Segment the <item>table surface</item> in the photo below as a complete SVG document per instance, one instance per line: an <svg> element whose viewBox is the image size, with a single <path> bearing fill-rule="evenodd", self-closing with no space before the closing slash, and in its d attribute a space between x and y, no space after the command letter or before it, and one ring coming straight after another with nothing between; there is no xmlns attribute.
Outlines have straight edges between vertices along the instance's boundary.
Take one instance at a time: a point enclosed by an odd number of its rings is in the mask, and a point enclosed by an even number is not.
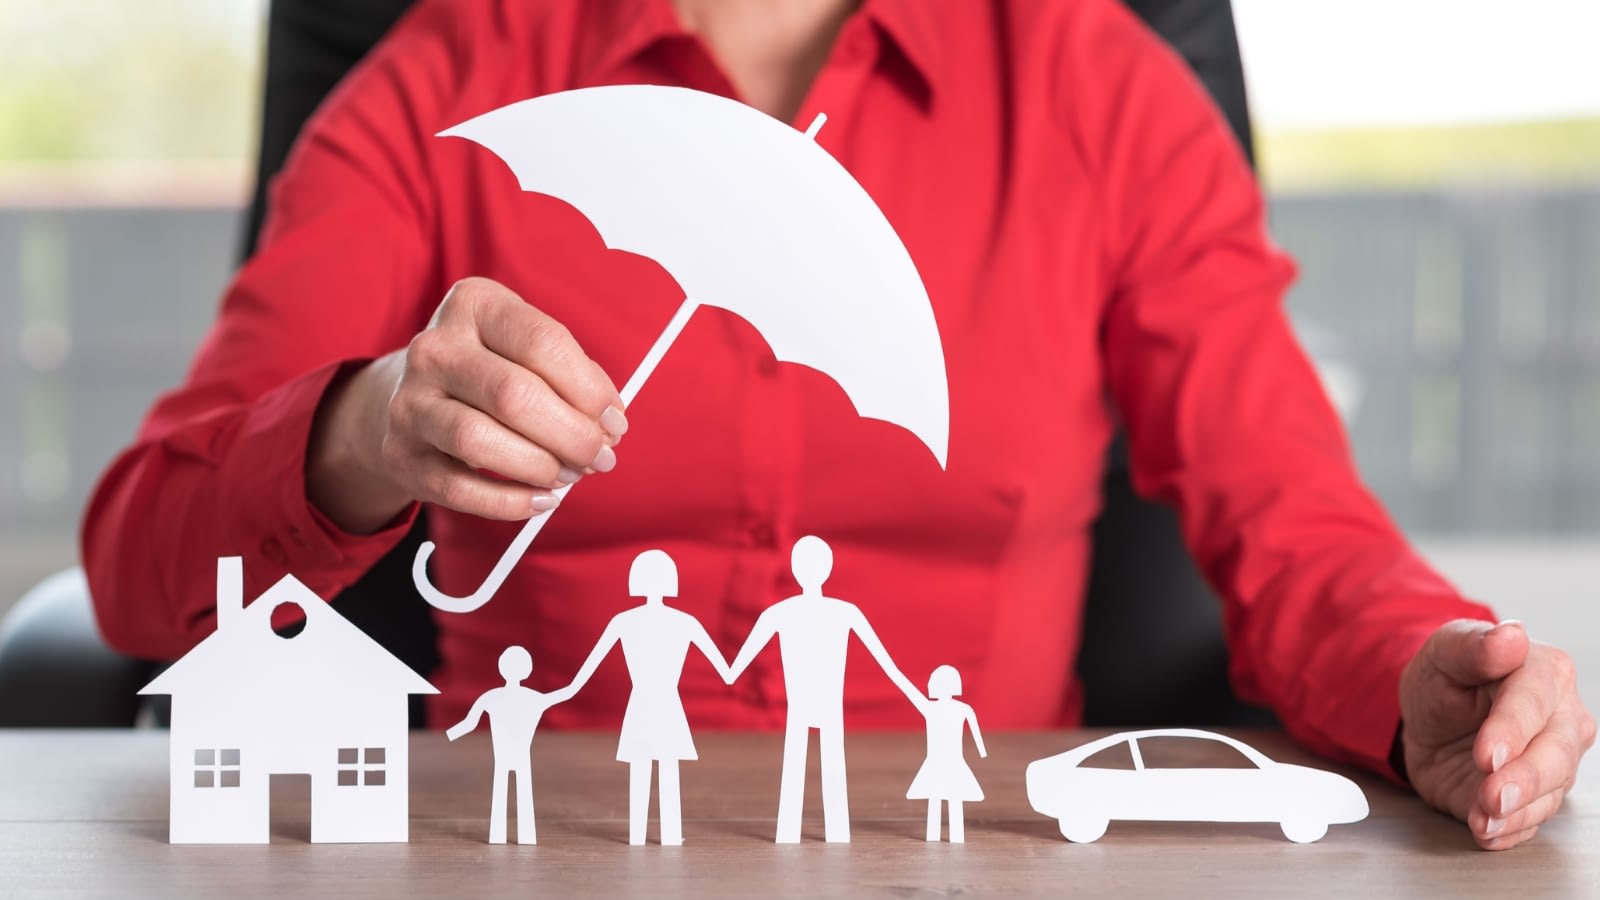
<svg viewBox="0 0 1600 900"><path fill-rule="evenodd" d="M1025 765L1108 732L1092 730L989 735L989 758L968 757L988 799L967 806L967 844L924 842L926 805L903 796L924 755L921 734L853 733L846 740L854 843L823 843L813 747L802 844L779 846L772 843L782 737L770 734L708 733L697 735L700 759L681 768L685 846L647 845L627 845L627 770L614 760L614 734L544 732L533 741L539 845L486 843L491 751L481 732L452 744L436 733L413 734L410 844L308 844L309 780L274 777L271 845L177 846L167 844L167 752L165 731L0 731L0 895L11 896L418 896L569 895L651 896L1053 894L1132 896L1474 896L1589 897L1600 882L1600 793L1580 783L1561 815L1526 846L1500 854L1476 850L1464 828L1378 778L1347 771L1365 789L1373 812L1364 822L1333 826L1317 844L1292 844L1272 825L1117 822L1094 844L1070 844L1026 802ZM1146 764L1219 765L1218 744L1175 740L1159 762L1145 746ZM1274 731L1231 732L1279 761L1322 765Z"/></svg>

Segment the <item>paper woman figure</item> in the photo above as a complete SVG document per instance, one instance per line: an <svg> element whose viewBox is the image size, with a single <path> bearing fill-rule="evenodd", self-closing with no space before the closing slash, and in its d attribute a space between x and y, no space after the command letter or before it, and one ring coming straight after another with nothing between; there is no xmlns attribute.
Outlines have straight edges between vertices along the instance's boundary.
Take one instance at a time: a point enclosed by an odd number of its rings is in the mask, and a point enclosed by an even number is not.
<svg viewBox="0 0 1600 900"><path fill-rule="evenodd" d="M544 711L551 706L570 698L573 692L570 688L544 693L520 685L532 672L532 657L522 646L510 646L499 657L499 672L505 680L505 686L490 689L480 696L463 720L445 731L447 738L452 741L475 729L484 714L489 718L494 757L494 774L489 843L502 844L506 842L507 824L506 798L508 777L513 775L516 794L517 843L536 844L536 834L531 775L531 741Z"/></svg>
<svg viewBox="0 0 1600 900"><path fill-rule="evenodd" d="M633 686L624 715L616 758L630 766L630 844L644 844L653 763L658 764L658 812L662 845L682 844L678 762L698 758L677 686L690 645L697 646L725 681L730 680L727 663L701 624L690 614L665 606L662 597L678 595L678 575L674 561L662 550L648 550L635 558L629 575L629 595L646 597L646 603L614 616L567 690L574 693L584 685L614 645L620 642Z"/></svg>
<svg viewBox="0 0 1600 900"><path fill-rule="evenodd" d="M928 799L927 840L935 843L941 836L941 801L948 802L949 842L964 843L963 802L982 800L984 796L980 786L964 758L963 727L969 726L980 757L986 757L986 750L974 712L968 704L954 698L962 692L960 674L953 666L941 665L930 676L928 691L931 702L921 705L927 727L927 756L907 792L907 799Z"/></svg>

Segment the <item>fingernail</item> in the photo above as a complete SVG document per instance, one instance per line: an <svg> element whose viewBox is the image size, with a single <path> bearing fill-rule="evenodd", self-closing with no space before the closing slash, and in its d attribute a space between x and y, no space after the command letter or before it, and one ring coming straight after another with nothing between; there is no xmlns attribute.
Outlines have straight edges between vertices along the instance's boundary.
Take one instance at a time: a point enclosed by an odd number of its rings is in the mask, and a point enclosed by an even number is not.
<svg viewBox="0 0 1600 900"><path fill-rule="evenodd" d="M1492 757L1492 772L1498 772L1503 766L1507 760L1509 755L1509 749L1507 745L1503 743L1499 743L1494 746Z"/></svg>
<svg viewBox="0 0 1600 900"><path fill-rule="evenodd" d="M566 466L562 466L559 471L557 477L558 482L562 484L571 484L576 482L582 477L582 473L576 470Z"/></svg>
<svg viewBox="0 0 1600 900"><path fill-rule="evenodd" d="M591 465L596 472L608 472L614 468L616 464L616 455L613 449L609 446L603 445Z"/></svg>
<svg viewBox="0 0 1600 900"><path fill-rule="evenodd" d="M1515 783L1504 785L1500 793L1500 816L1507 816L1517 809L1520 801L1520 789Z"/></svg>
<svg viewBox="0 0 1600 900"><path fill-rule="evenodd" d="M1504 819L1491 817L1486 821L1485 832L1485 836L1492 836L1497 834L1502 831L1505 825Z"/></svg>
<svg viewBox="0 0 1600 900"><path fill-rule="evenodd" d="M628 422L622 411L613 406L608 406L599 419L599 423L604 430L618 439L628 431Z"/></svg>
<svg viewBox="0 0 1600 900"><path fill-rule="evenodd" d="M535 494L530 501L530 507L535 514L547 512L555 508L560 503L560 499L550 494Z"/></svg>
<svg viewBox="0 0 1600 900"><path fill-rule="evenodd" d="M1521 620L1513 618L1509 618L1500 621L1495 625L1495 630L1503 629L1509 627L1523 628L1524 626Z"/></svg>

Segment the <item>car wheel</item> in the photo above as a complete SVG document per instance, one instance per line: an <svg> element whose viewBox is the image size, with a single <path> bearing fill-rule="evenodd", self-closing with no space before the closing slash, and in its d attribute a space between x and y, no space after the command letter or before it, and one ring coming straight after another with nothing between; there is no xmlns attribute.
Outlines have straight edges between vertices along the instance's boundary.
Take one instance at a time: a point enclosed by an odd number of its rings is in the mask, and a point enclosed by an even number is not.
<svg viewBox="0 0 1600 900"><path fill-rule="evenodd" d="M1315 842L1324 836L1328 829L1327 824L1302 820L1292 820L1281 823L1281 830L1289 840L1298 843L1304 843Z"/></svg>
<svg viewBox="0 0 1600 900"><path fill-rule="evenodd" d="M1062 818L1059 822L1061 834L1068 840L1075 843L1087 843L1097 841L1105 832L1109 824L1107 818Z"/></svg>

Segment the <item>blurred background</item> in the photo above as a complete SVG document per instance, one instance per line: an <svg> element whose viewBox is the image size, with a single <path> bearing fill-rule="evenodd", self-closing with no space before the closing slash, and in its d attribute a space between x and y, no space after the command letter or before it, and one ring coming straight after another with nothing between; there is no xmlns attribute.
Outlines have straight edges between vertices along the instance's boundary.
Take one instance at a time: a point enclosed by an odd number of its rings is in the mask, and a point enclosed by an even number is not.
<svg viewBox="0 0 1600 900"><path fill-rule="evenodd" d="M1592 0L1233 0L1275 234L1303 267L1289 307L1342 412L1364 474L1398 520L1463 588L1572 642L1600 640L1589 620L1600 585L1600 64L1589 46L1600 31L1600 5ZM180 379L236 258L254 165L266 0L0 0L0 611L37 579L74 563L76 521L98 471L130 437L151 398Z"/></svg>

